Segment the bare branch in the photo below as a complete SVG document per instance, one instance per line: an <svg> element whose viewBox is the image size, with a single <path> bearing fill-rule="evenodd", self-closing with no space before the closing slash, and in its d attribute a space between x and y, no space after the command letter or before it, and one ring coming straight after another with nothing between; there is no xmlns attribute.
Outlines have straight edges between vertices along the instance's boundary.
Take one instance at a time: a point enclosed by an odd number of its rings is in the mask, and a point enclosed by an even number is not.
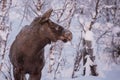
<svg viewBox="0 0 120 80"><path fill-rule="evenodd" d="M82 28L85 33L86 31L84 28L84 26L78 19L78 21ZM79 20L79 17L78 18Z"/></svg>
<svg viewBox="0 0 120 80"><path fill-rule="evenodd" d="M27 6L28 8L27 4L29 0L27 0L25 4L25 7L23 12L23 16L19 25L19 28L21 26L24 20L26 14Z"/></svg>
<svg viewBox="0 0 120 80"><path fill-rule="evenodd" d="M96 43L98 43L98 42L103 36L109 32L109 30L107 30L97 38Z"/></svg>
<svg viewBox="0 0 120 80"><path fill-rule="evenodd" d="M29 4L29 6L34 13L38 16L41 16L36 12L38 11L35 11Z"/></svg>

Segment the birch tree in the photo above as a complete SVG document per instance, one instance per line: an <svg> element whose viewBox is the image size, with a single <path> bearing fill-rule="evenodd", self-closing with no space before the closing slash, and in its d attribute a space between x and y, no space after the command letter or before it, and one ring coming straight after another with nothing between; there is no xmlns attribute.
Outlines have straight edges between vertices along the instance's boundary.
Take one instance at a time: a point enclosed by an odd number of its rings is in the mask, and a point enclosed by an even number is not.
<svg viewBox="0 0 120 80"><path fill-rule="evenodd" d="M10 69L12 69L8 66L10 66L9 62L8 58L7 61L5 57L8 55L8 51L9 47L7 45L8 37L11 29L11 25L9 19L9 12L12 4L12 0L1 0L0 3L0 74L2 74L3 75L5 79L10 80L11 80L11 76ZM6 74L5 71L4 73L5 67L8 72Z"/></svg>

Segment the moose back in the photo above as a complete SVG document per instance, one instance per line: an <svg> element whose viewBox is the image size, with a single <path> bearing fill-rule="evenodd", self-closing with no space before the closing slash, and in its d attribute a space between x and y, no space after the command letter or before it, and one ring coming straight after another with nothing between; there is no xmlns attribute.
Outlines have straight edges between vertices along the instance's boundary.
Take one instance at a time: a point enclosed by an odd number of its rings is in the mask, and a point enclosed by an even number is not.
<svg viewBox="0 0 120 80"><path fill-rule="evenodd" d="M45 61L44 60L44 47L52 42L56 42L58 40L62 40L64 42L70 41L72 38L72 33L68 30L65 29L61 26L51 21L49 18L52 12L52 9L51 9L47 11L46 11L42 17L38 17L34 19L30 25L26 25L19 33L16 37L16 38L12 44L10 50L10 55L9 53L10 60L13 66L13 71L14 79L17 80L24 80L25 78L25 74L28 73L30 75L29 80L40 80L41 78L41 72L44 66Z"/></svg>

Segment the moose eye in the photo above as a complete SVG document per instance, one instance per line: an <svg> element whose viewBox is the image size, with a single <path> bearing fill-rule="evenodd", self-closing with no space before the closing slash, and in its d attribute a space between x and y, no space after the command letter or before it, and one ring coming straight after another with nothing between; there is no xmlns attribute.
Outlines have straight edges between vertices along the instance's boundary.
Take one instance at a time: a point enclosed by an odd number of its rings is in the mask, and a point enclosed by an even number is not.
<svg viewBox="0 0 120 80"><path fill-rule="evenodd" d="M54 28L58 31L59 29L59 27Z"/></svg>
<svg viewBox="0 0 120 80"><path fill-rule="evenodd" d="M58 31L62 31L63 29L64 28L57 26L59 27L56 27L57 32Z"/></svg>

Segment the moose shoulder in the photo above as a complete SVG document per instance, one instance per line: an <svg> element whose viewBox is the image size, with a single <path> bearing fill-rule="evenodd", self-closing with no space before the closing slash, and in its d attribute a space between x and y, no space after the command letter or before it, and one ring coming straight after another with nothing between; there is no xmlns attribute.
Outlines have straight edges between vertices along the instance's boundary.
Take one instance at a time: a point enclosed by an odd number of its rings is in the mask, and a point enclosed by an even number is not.
<svg viewBox="0 0 120 80"><path fill-rule="evenodd" d="M10 60L13 66L13 70L14 78L16 80L24 80L26 72L27 73L30 75L29 80L40 80L41 78L41 72L44 66L44 47L52 42L56 42L58 40L62 40L64 42L70 41L72 38L72 33L68 30L65 29L61 26L51 21L49 18L52 12L52 9L50 9L41 17L39 17L35 18L31 24L24 27L19 33L16 37L16 38L11 46L10 51L10 55L9 53Z"/></svg>

